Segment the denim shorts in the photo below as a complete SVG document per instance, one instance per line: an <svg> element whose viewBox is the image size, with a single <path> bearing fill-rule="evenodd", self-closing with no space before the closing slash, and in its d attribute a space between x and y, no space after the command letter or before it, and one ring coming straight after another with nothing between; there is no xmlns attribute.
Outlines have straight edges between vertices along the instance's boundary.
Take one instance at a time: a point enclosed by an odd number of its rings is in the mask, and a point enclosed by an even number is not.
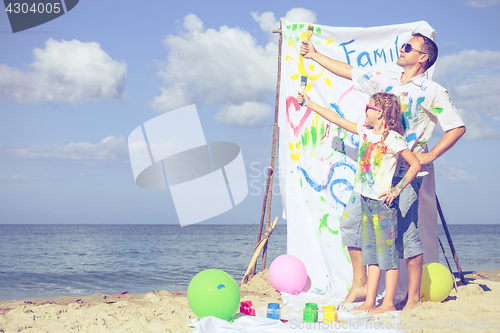
<svg viewBox="0 0 500 333"><path fill-rule="evenodd" d="M399 268L399 258L396 246L398 207L397 199L389 206L382 204L382 201L361 196L362 220L361 226L362 242L362 265L369 265L377 264L381 270L395 269Z"/></svg>
<svg viewBox="0 0 500 333"><path fill-rule="evenodd" d="M396 247L399 253L399 258L410 258L418 255L424 252L422 243L420 239L417 226L418 224L418 196L422 181L422 177L415 177L414 180L403 189L399 196L398 229L398 236L396 240ZM396 186L402 179L398 177L393 177L393 186Z"/></svg>
<svg viewBox="0 0 500 333"><path fill-rule="evenodd" d="M343 213L341 217L339 225L342 239L342 245L349 247L355 247L360 248L362 247L361 236L361 196L358 192L353 191L347 203Z"/></svg>

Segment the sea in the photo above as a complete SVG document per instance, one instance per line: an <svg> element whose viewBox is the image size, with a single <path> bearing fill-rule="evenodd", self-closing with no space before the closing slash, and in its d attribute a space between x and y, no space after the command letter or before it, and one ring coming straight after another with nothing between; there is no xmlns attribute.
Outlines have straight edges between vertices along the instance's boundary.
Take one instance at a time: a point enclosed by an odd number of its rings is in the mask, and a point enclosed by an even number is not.
<svg viewBox="0 0 500 333"><path fill-rule="evenodd" d="M207 225L197 224L185 227L177 225L103 225L87 224L83 225L63 224L58 225L14 224L0 224L0 300L18 300L32 298L49 298L61 296L84 296L98 293L113 294L126 292L135 293L144 293L155 290L186 291L191 280L197 273L207 269L220 269L230 274L239 284L252 258L257 239L258 225ZM465 272L500 268L500 225L467 225L455 224L448 227L461 268ZM286 225L277 225L270 238L266 261L267 268L276 257L286 253ZM443 227L439 224L439 236L453 271L457 270ZM448 265L440 249L440 263ZM261 260L258 261L257 272L261 270Z"/></svg>

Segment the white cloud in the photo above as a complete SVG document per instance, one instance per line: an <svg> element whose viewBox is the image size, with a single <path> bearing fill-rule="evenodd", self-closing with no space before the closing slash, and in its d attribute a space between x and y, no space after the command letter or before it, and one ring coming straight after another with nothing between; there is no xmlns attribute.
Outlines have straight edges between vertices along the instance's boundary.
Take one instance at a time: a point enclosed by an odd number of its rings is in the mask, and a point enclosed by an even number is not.
<svg viewBox="0 0 500 333"><path fill-rule="evenodd" d="M267 118L273 114L272 109L269 105L264 103L250 102L246 102L240 105L231 105L224 107L217 113L216 118L218 121L226 123L230 123L243 126L255 126L264 125L263 119Z"/></svg>
<svg viewBox="0 0 500 333"><path fill-rule="evenodd" d="M50 159L75 160L116 160L128 158L128 149L127 144L123 136L118 137L108 136L98 143L94 144L88 142L76 143L71 143L67 145L58 145L54 144L42 145L6 145L0 144L0 154L12 156L20 158L31 159L43 158Z"/></svg>
<svg viewBox="0 0 500 333"><path fill-rule="evenodd" d="M187 105L192 104L193 94L188 90L187 83L182 81L174 84L168 87L160 87L160 95L155 97L153 101L148 104L153 109L161 111L175 110L175 109L183 107Z"/></svg>
<svg viewBox="0 0 500 333"><path fill-rule="evenodd" d="M259 25L264 32L272 33L273 30L278 30L280 26L280 22L275 17L274 13L269 11L270 12L265 12L259 15L258 12L250 12L255 21L259 23ZM287 20L292 21L299 22L316 23L316 13L310 10L302 8L293 8L287 12L284 18Z"/></svg>
<svg viewBox="0 0 500 333"><path fill-rule="evenodd" d="M278 47L276 39L271 40L264 46L258 45L256 40L250 33L237 27L222 26L218 29L205 29L201 20L195 14L189 14L184 18L182 31L175 35L168 35L163 41L169 52L167 61L161 64L158 74L164 81L166 86L160 88L160 92L148 106L160 112L170 111L189 104L212 104L221 108L217 116L218 120L244 126L260 126L264 117L268 114L272 106L265 107L264 102L276 92ZM272 34L272 30L280 28L273 12L258 13L253 11L251 14L262 30ZM287 20L316 22L316 13L302 8L295 8L286 13Z"/></svg>
<svg viewBox="0 0 500 333"><path fill-rule="evenodd" d="M168 60L163 66L158 74L169 86L162 88L160 96L156 96L150 107L160 111L168 111L187 104L208 104L223 105L240 104L246 101L252 101L263 102L267 94L271 93L275 90L277 67L277 45L271 42L264 46L257 45L255 38L245 31L240 29L221 26L219 30L211 29L205 30L201 21L194 14L190 14L185 17L183 26L185 30L177 35L169 35L163 40L169 51Z"/></svg>
<svg viewBox="0 0 500 333"><path fill-rule="evenodd" d="M494 6L500 3L500 0L468 0L464 2L466 5L479 8L485 8Z"/></svg>
<svg viewBox="0 0 500 333"><path fill-rule="evenodd" d="M278 20L276 20L274 13L269 11L270 12L265 12L259 15L258 12L251 12L251 14L254 19L259 25L262 31L270 33L274 30L278 30L280 26L280 24Z"/></svg>
<svg viewBox="0 0 500 333"><path fill-rule="evenodd" d="M302 8L293 8L286 13L285 18L286 19L290 21L300 22L315 23L316 23L316 20L317 14L313 11Z"/></svg>
<svg viewBox="0 0 500 333"><path fill-rule="evenodd" d="M104 99L123 99L127 68L125 63L114 60L95 42L84 43L77 40L67 41L59 41L50 39L45 42L45 49L37 48L33 50L34 62L27 66L32 70L24 72L20 69L11 67L5 64L0 64L0 96L11 99L18 103L46 101L52 102L59 101L76 104Z"/></svg>
<svg viewBox="0 0 500 333"><path fill-rule="evenodd" d="M500 108L495 107L500 104L500 86L498 83L500 79L500 51L490 51L464 50L457 54L443 56L438 58L434 75L434 79L448 89L449 93L457 107L470 111L489 114L496 114L500 113Z"/></svg>
<svg viewBox="0 0 500 333"><path fill-rule="evenodd" d="M473 112L467 112L461 109L457 109L459 112L466 126L466 132L463 138L472 139L493 139L500 140L500 133L495 131L490 127L484 124L482 120L478 114Z"/></svg>
<svg viewBox="0 0 500 333"><path fill-rule="evenodd" d="M473 181L477 178L468 174L465 169L463 164L459 161L452 163L448 162L443 156L434 162L437 166L436 170L438 176L454 182L469 182Z"/></svg>

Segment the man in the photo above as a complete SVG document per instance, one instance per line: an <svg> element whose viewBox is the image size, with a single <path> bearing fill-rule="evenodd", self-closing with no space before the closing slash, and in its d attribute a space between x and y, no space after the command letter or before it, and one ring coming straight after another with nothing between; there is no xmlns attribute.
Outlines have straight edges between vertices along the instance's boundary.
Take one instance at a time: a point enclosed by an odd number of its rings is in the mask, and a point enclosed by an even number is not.
<svg viewBox="0 0 500 333"><path fill-rule="evenodd" d="M425 73L436 61L438 52L437 45L429 38L420 34L415 34L408 42L402 46L397 64L404 69L403 73L386 71L378 72L370 71L363 68L354 68L349 64L328 58L315 50L312 42L302 41L300 53L304 58L313 60L334 74L353 81L354 88L370 95L380 92L390 92L399 97L402 105L404 133L408 148L413 151L422 166L422 170L412 183L403 190L399 197L399 203L397 247L401 257L406 259L409 279L407 300L404 309L410 309L420 305L420 289L423 261L423 248L418 233L417 225L418 213L418 194L423 177L427 174L426 165L431 163L452 147L465 132L465 127L446 90L438 84L426 78ZM361 232L361 209L350 200L346 208L346 214L341 221L342 242L348 249L353 268L353 284L346 298L346 302L354 302L366 296L366 267L362 265ZM427 144L438 120L445 133L442 138L431 151L427 151ZM393 179L396 185L409 167L401 159Z"/></svg>

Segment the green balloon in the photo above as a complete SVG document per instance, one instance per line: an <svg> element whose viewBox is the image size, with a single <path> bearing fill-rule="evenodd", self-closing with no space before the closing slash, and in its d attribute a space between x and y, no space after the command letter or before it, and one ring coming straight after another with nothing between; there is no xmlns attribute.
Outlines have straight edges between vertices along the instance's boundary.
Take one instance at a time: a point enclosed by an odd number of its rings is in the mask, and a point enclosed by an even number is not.
<svg viewBox="0 0 500 333"><path fill-rule="evenodd" d="M192 311L200 318L208 316L213 316L228 321L232 321L232 317L236 314L239 309L240 303L240 291L237 283L229 274L221 270L215 269L208 269L197 274L191 281L188 288L187 295L189 305Z"/></svg>

